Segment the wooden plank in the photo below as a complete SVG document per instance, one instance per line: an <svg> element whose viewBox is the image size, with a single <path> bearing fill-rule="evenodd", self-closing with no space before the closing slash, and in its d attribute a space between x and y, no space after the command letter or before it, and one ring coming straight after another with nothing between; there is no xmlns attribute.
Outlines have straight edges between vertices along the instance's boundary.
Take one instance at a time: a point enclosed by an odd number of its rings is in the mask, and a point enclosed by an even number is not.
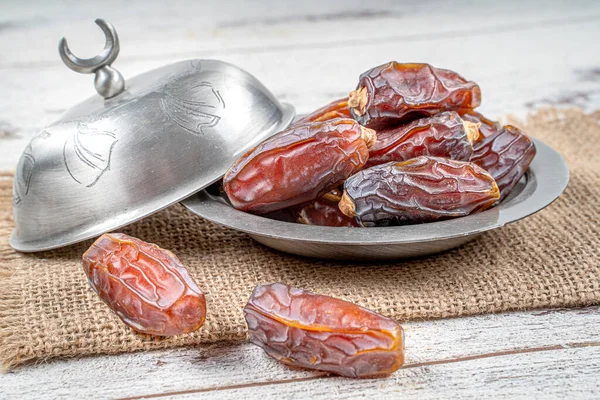
<svg viewBox="0 0 600 400"><path fill-rule="evenodd" d="M112 356L103 356L72 360L62 360L36 366L27 366L0 377L0 392L4 393L4 398L33 398L45 395L56 397L86 397L92 393L101 397L120 397L153 395L185 391L203 392L211 389L241 385L265 386L274 382L286 382L270 390L282 391L281 387L293 383L297 380L311 381L321 373L289 369L266 356L262 350L250 344L229 344ZM582 309L542 311L479 316L466 318L408 323L404 325L406 333L406 361L409 368L386 379L374 381L365 386L382 385L387 388L394 382L402 382L418 370L420 376L438 364L462 363L473 359L503 357L511 353L525 354L529 351L558 351L563 348L597 345L600 339L600 307ZM321 389L320 383L310 383L320 388L304 393L316 396ZM335 387L349 385L348 381L340 381ZM442 378L452 382L452 374ZM354 387L360 394L362 385ZM520 356L515 354L513 359L518 360ZM531 360L533 366L539 361Z"/></svg>
<svg viewBox="0 0 600 400"><path fill-rule="evenodd" d="M306 48L328 49L340 45L377 42L417 41L440 36L456 38L472 36L507 30L525 30L542 25L560 26L565 23L576 23L588 20L600 14L599 4L593 1L567 2L556 0L546 1L543 8L536 0L511 0L495 4L480 2L451 3L438 0L422 2L406 1L372 3L367 6L361 0L346 0L342 7L335 1L309 1L286 3L275 0L256 2L201 2L190 0L178 2L176 6L168 2L138 0L124 3L86 3L73 0L55 4L43 2L34 7L24 2L10 2L3 11L3 24L0 33L4 39L3 50L0 54L0 68L27 68L57 62L56 44L59 37L66 36L76 53L86 57L92 56L103 42L102 34L92 21L100 16L116 25L122 41L121 60L160 58L183 58L205 52L221 55L243 52L258 52Z"/></svg>
<svg viewBox="0 0 600 400"><path fill-rule="evenodd" d="M598 381L600 374L600 347L583 347L567 349L554 349L518 354L510 354L466 361L411 367L399 371L393 378L384 380L365 380L361 381L339 378L325 377L262 385L253 385L242 387L174 393L167 395L179 398L210 399L217 397L221 399L261 398L292 399L300 396L318 400L371 398L382 399L435 399L444 398L479 399L483 398L508 399L552 398L591 399L600 396Z"/></svg>

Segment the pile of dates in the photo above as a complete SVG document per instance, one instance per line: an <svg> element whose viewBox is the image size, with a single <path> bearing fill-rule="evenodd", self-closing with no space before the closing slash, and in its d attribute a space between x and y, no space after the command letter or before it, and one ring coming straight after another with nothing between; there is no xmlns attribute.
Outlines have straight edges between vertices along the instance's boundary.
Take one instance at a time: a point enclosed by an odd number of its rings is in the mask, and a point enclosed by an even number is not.
<svg viewBox="0 0 600 400"><path fill-rule="evenodd" d="M423 223L464 216L490 208L506 198L526 171L536 152L533 142L516 127L489 120L475 110L481 103L481 91L478 85L449 70L439 69L427 64L405 64L392 62L366 71L360 76L357 88L350 93L348 98L337 100L303 118L246 153L228 170L223 179L223 189L231 203L237 209L275 219L312 225L343 227L369 227Z"/></svg>
<svg viewBox="0 0 600 400"><path fill-rule="evenodd" d="M267 354L288 365L324 371L355 378L387 375L401 367L404 361L404 339L402 327L391 319L349 302L309 292L279 283L257 285L243 311L248 327L251 342L263 348ZM204 294L174 253L119 232L101 236L83 255L83 268L94 291L126 325L138 332L158 336L169 336L189 333L202 328L208 311Z"/></svg>

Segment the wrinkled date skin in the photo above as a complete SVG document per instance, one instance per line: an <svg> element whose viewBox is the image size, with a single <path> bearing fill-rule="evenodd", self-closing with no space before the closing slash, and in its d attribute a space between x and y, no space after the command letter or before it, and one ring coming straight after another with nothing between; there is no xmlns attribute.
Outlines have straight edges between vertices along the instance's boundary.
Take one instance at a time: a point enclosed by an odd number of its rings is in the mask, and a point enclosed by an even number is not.
<svg viewBox="0 0 600 400"><path fill-rule="evenodd" d="M355 216L362 226L384 226L389 225L422 223L463 216L489 208L500 198L499 190L492 176L474 163L422 156L399 163L393 162L365 169L348 179L344 186L345 191L339 204L340 210L349 217Z"/></svg>
<svg viewBox="0 0 600 400"><path fill-rule="evenodd" d="M472 144L479 136L478 124L462 120L456 112L451 111L437 114L432 117L428 117L416 120L410 123L386 130L377 131L377 141L369 150L369 158L366 167L382 164L393 161L403 161L420 156L428 156L443 157L461 161L468 161L474 152Z"/></svg>
<svg viewBox="0 0 600 400"><path fill-rule="evenodd" d="M338 202L333 202L324 198L320 198L303 206L299 209L297 222L304 224L320 226L343 227L357 227L359 226L355 219L347 216L341 212L338 206Z"/></svg>
<svg viewBox="0 0 600 400"><path fill-rule="evenodd" d="M230 168L223 178L225 191L234 207L243 211L262 214L315 200L364 166L368 158L368 149L376 140L375 131L362 127L352 119L334 119L329 121L299 124L277 134L244 155Z"/></svg>
<svg viewBox="0 0 600 400"><path fill-rule="evenodd" d="M174 254L157 246L120 233L102 234L83 255L83 268L93 289L99 296L121 319L124 323L136 331L152 335L165 336L183 334L197 330L204 324L206 313L206 304L205 297L185 268Z"/></svg>
<svg viewBox="0 0 600 400"><path fill-rule="evenodd" d="M479 87L476 83L468 81L458 74L452 71L436 68L428 64L409 63L405 64L390 62L367 71L360 76L357 88L349 94L349 105L353 116L361 125L378 130L394 126L401 122L421 116L430 116L443 111L450 111L462 109L473 109L480 105L481 99L481 92Z"/></svg>
<svg viewBox="0 0 600 400"><path fill-rule="evenodd" d="M471 161L490 173L493 178L495 179L500 191L500 200L506 198L527 170L536 153L536 149L534 144L529 137L514 126L507 125L488 135L474 146L474 153Z"/></svg>
<svg viewBox="0 0 600 400"><path fill-rule="evenodd" d="M352 303L290 287L279 283L257 285L244 310L251 342L263 348L267 354L288 365L298 367L320 370L355 378L369 377L389 374L400 368L404 361L403 331L399 324L392 320Z"/></svg>
<svg viewBox="0 0 600 400"><path fill-rule="evenodd" d="M358 225L354 218L350 218L343 214L339 209L338 204L341 199L343 189L339 188L335 188L314 201L298 206L291 207L261 215L264 217L285 222L299 223L308 225L340 227L357 227Z"/></svg>
<svg viewBox="0 0 600 400"><path fill-rule="evenodd" d="M348 104L348 97L336 100L327 105L323 107L318 109L305 117L297 121L296 124L300 123L309 122L320 122L329 120L337 118L352 118Z"/></svg>

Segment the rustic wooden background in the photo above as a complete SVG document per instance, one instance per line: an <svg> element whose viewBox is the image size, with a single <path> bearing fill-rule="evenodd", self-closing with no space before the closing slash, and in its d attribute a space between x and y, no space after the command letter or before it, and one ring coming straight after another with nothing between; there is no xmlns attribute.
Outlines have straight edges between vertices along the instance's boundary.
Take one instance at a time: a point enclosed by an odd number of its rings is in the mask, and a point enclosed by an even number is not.
<svg viewBox="0 0 600 400"><path fill-rule="evenodd" d="M90 58L103 48L103 34L92 21L99 16L115 24L121 40L121 53L114 65L126 78L170 62L191 58L217 58L237 64L257 76L281 99L295 105L299 113L307 112L354 89L359 73L386 60L423 61L458 71L481 85L483 93L482 111L495 119L510 113L524 118L530 110L546 106L600 108L600 1L529 1L525 0L448 2L435 0L362 2L357 0L288 2L282 1L101 1L24 2L3 0L0 9L0 170L12 169L29 138L71 106L94 93L92 76L73 73L62 64L57 53L57 41L65 35L75 55ZM600 307L583 309L525 312L406 324L407 366L387 379L356 381L282 367L251 345L236 346L225 344L184 349L59 361L24 367L0 377L0 399L47 398L187 397L192 398L420 398L600 398Z"/></svg>

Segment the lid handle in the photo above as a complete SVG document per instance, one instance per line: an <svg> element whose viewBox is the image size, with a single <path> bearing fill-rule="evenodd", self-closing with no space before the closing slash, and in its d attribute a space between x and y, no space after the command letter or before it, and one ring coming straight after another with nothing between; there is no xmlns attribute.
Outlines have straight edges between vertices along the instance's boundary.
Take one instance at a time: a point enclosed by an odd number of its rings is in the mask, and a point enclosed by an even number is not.
<svg viewBox="0 0 600 400"><path fill-rule="evenodd" d="M97 92L106 99L111 98L121 93L124 89L125 85L125 81L120 72L110 66L116 59L120 50L118 35L113 25L101 19L96 19L95 22L104 32L106 40L105 46L102 52L96 56L88 59L82 59L73 55L68 46L66 39L62 38L59 43L59 53L65 65L74 71L81 73L95 73L95 87Z"/></svg>

